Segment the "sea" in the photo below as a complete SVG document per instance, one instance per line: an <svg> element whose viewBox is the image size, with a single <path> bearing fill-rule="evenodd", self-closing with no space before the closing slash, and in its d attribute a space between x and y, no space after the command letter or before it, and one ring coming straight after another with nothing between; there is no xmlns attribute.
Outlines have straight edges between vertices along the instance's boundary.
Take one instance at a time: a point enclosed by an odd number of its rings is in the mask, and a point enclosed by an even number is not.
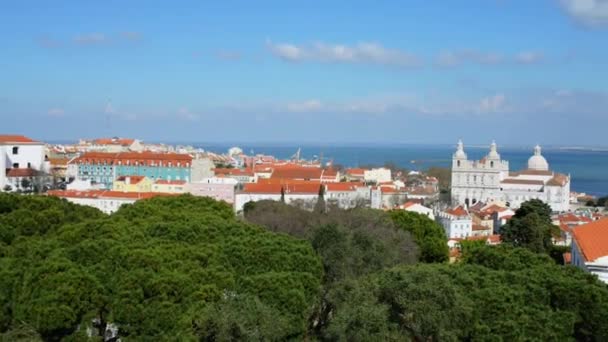
<svg viewBox="0 0 608 342"><path fill-rule="evenodd" d="M230 147L238 146L247 154L259 154L272 155L281 159L291 158L300 148L300 155L302 159L317 159L322 158L323 162L330 162L347 167L354 167L366 165L374 165L381 166L388 162L393 163L405 169L422 171L432 166L445 167L450 167L452 154L456 151L454 145L374 144L277 144L272 143L262 144L245 143L241 144L196 143L191 145L209 151L217 153L226 153ZM597 196L608 196L608 149L575 147L544 147L541 152L547 160L551 170L571 175L571 190ZM499 152L503 160L508 160L511 172L526 168L528 158L533 154L533 147L499 147ZM488 152L489 146L464 146L469 159L480 159Z"/></svg>

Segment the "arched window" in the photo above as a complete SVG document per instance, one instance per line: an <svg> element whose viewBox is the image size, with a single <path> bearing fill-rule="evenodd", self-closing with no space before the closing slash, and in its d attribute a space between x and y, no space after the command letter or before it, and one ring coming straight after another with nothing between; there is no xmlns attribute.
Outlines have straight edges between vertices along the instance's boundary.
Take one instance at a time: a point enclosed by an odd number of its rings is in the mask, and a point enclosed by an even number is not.
<svg viewBox="0 0 608 342"><path fill-rule="evenodd" d="M460 167L461 163L460 165L460 161L457 161L457 166Z"/></svg>
<svg viewBox="0 0 608 342"><path fill-rule="evenodd" d="M494 165L494 162L492 161L491 160L490 165L493 169Z"/></svg>

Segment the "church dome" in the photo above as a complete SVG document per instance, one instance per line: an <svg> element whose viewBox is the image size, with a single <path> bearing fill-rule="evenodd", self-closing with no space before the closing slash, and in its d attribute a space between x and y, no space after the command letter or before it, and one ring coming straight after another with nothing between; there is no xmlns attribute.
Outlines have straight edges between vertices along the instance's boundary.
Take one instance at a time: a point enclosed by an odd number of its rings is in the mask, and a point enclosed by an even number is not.
<svg viewBox="0 0 608 342"><path fill-rule="evenodd" d="M528 169L533 170L548 171L549 167L548 163L545 158L541 155L541 147L537 144L534 149L534 155L528 159Z"/></svg>

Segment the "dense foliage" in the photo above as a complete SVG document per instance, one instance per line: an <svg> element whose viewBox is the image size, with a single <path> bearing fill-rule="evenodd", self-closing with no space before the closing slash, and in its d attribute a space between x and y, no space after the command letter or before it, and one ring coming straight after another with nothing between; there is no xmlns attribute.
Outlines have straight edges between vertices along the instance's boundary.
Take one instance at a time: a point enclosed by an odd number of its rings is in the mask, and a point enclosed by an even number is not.
<svg viewBox="0 0 608 342"><path fill-rule="evenodd" d="M518 247L523 247L535 252L550 252L552 247L552 239L553 235L559 234L559 228L552 224L551 215L551 209L549 205L539 200L534 199L523 203L516 211L514 216L500 230L502 242Z"/></svg>
<svg viewBox="0 0 608 342"><path fill-rule="evenodd" d="M0 222L3 244L0 250L0 331L11 336L35 332L48 341L69 337L82 339L88 326L101 334L109 323L118 327L124 340L193 339L223 340L250 337L262 340L295 338L300 340L306 332L307 322L319 294L322 271L321 263L308 243L285 235L277 235L236 219L230 207L210 199L187 196L146 200L124 207L112 216L104 215L94 209L72 205L54 198L0 195Z"/></svg>
<svg viewBox="0 0 608 342"><path fill-rule="evenodd" d="M421 264L413 266L401 266L347 283L336 289L329 296L336 305L334 318L326 330L324 337L333 340L363 341L372 340L402 340L407 339L419 341L438 340L504 340L568 340L601 341L608 339L608 288L590 275L572 267L558 266L547 256L532 253L520 248L479 246L466 252L464 261L458 265L438 264Z"/></svg>
<svg viewBox="0 0 608 342"><path fill-rule="evenodd" d="M92 208L77 206L55 198L0 194L0 340L55 341L102 340L103 333L116 327L122 341L145 340L228 341L249 340L317 340L334 341L555 340L608 341L608 287L593 276L571 266L557 265L547 254L530 252L546 251L547 207L532 201L522 206L515 218L544 234L533 234L512 226L511 239L499 247L490 247L478 242L463 243L460 263L446 264L447 250L442 228L424 216L400 211L386 212L368 209L308 211L277 202L247 203L244 220L235 217L231 207L211 199L188 196L155 198L124 207L110 217Z"/></svg>
<svg viewBox="0 0 608 342"><path fill-rule="evenodd" d="M421 252L420 256L420 260L424 262L443 262L448 260L449 256L449 251L444 229L436 222L423 215L417 213L400 210L394 210L389 213L391 218L397 227L411 233L419 247Z"/></svg>

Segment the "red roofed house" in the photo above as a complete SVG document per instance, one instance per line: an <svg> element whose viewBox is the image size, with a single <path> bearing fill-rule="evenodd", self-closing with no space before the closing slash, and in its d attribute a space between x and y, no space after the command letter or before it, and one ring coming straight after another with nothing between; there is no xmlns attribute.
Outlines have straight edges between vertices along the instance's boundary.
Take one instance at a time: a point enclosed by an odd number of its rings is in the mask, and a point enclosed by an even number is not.
<svg viewBox="0 0 608 342"><path fill-rule="evenodd" d="M359 168L351 168L345 170L345 176L348 181L359 181L363 182L365 179L365 169Z"/></svg>
<svg viewBox="0 0 608 342"><path fill-rule="evenodd" d="M445 211L439 212L438 216L440 222L444 228L448 238L466 238L473 235L472 219L471 216L463 206L457 206L457 207L449 209Z"/></svg>
<svg viewBox="0 0 608 342"><path fill-rule="evenodd" d="M243 210L244 205L250 201L255 202L263 200L269 200L280 201L283 193L286 204L300 204L305 207L313 208L318 198L319 191L322 186L319 182L298 182L296 183L252 183L244 184L243 189L235 194L235 210L237 213Z"/></svg>
<svg viewBox="0 0 608 342"><path fill-rule="evenodd" d="M22 178L29 178L40 175L44 172L48 172L48 164L45 160L45 151L43 143L21 135L0 135L0 190L2 190L8 185L14 190L20 187Z"/></svg>
<svg viewBox="0 0 608 342"><path fill-rule="evenodd" d="M578 226L572 229L573 235L571 250L571 260L572 264L598 276L599 279L605 283L608 283L608 217L594 222Z"/></svg>
<svg viewBox="0 0 608 342"><path fill-rule="evenodd" d="M113 183L113 191L130 192L152 192L152 187L153 181L145 176L131 175L133 176L119 176Z"/></svg>
<svg viewBox="0 0 608 342"><path fill-rule="evenodd" d="M370 189L361 182L340 182L336 183L325 183L325 199L330 203L334 203L340 208L347 209L362 205L367 206L371 202Z"/></svg>

